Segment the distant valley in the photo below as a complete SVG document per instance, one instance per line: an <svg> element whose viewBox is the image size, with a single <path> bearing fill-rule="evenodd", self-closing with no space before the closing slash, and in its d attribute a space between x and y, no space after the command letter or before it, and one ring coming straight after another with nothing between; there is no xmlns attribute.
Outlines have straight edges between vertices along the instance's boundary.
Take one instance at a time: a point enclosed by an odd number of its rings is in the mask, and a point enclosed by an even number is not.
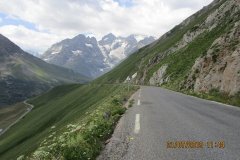
<svg viewBox="0 0 240 160"><path fill-rule="evenodd" d="M75 160L98 159L99 153L104 159L159 159L192 159L239 159L239 131L240 109L234 106L240 106L240 5L239 0L214 0L214 1L186 19L164 34L159 39L149 36L131 35L127 37L117 37L113 34L106 35L99 41L94 37L80 34L71 39L66 39L51 46L39 59L25 52L1 34L0 36L0 99L1 105L11 104L42 93L41 95L27 100L12 107L6 107L0 112L2 131L12 122L31 106L33 106L32 110L16 124L8 129L0 138L0 159L16 159L20 160L45 159L58 159ZM200 140L221 141L221 147L208 146L186 152L189 148L174 149L170 151L166 146L165 142L177 139L191 141ZM104 144L111 147L104 148ZM127 109L127 114L123 115Z"/></svg>
<svg viewBox="0 0 240 160"><path fill-rule="evenodd" d="M132 35L125 38L123 37L117 37L112 34L105 35L99 42L96 38L87 36L81 34L71 39L67 39L55 44L51 47L42 55L35 52L27 53L7 38L0 34L0 90L1 88L0 107L13 104L24 100L30 97L38 95L57 85L68 83L84 83L101 75L110 70L119 63L126 58L132 53L142 47L149 44L155 40L155 38L150 36Z"/></svg>
<svg viewBox="0 0 240 160"><path fill-rule="evenodd" d="M24 51L19 47L8 39L2 35L0 35L0 106L4 106L16 103L24 100L30 97L38 95L57 85L68 83L84 83L90 80L86 77L69 69L46 63L40 59Z"/></svg>

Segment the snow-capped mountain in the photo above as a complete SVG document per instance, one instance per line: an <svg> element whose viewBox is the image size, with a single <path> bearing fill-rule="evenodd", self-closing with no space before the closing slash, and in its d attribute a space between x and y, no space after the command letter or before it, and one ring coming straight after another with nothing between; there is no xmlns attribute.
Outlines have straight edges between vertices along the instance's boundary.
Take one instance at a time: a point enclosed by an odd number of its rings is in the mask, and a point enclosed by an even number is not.
<svg viewBox="0 0 240 160"><path fill-rule="evenodd" d="M95 37L91 36L86 36L81 34L71 39L66 39L60 42L53 45L40 57L47 62L61 66L72 69L80 73L89 77L95 78L103 74L108 71L115 66L132 53L138 49L153 42L155 38L151 36L135 35L131 35L127 37L117 37L111 33L102 38L100 41L97 41Z"/></svg>
<svg viewBox="0 0 240 160"><path fill-rule="evenodd" d="M61 84L76 83L84 83L90 80L89 78L72 71L68 69L47 63L40 59L24 51L18 46L5 36L0 33L0 108L6 106L11 105L15 103L23 101L30 97L36 96L48 90L53 87Z"/></svg>

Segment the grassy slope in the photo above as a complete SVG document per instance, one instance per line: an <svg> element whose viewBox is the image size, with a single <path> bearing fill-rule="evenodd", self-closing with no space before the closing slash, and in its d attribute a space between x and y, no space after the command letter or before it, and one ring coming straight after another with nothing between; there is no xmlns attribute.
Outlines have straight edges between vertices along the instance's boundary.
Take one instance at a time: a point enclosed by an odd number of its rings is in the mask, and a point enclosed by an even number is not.
<svg viewBox="0 0 240 160"><path fill-rule="evenodd" d="M62 128L68 124L76 122L86 117L86 112L91 112L95 110L101 102L107 98L111 98L113 93L117 94L115 91L120 89L127 93L126 87L119 85L63 85L65 86L60 86L53 89L46 94L43 95L30 101L35 106L33 110L23 119L6 132L5 134L0 137L0 159L13 159L20 155L30 153L36 149L43 140L44 138L48 136L52 126L56 126L56 131Z"/></svg>
<svg viewBox="0 0 240 160"><path fill-rule="evenodd" d="M152 66L148 66L148 64L149 60L153 59L156 55L160 54L176 44L183 36L186 32L192 29L196 25L201 23L205 20L208 15L221 5L222 4L220 4L216 6L212 6L203 9L192 16L193 18L188 25L183 25L181 24L175 27L166 34L166 38L158 40L155 44L151 44L141 49L130 56L124 61L112 70L103 76L94 81L97 83L101 83L110 82L108 83L116 82L120 82L124 81L127 77L128 76L133 74L138 71L139 76L141 76L145 73L143 73L144 69L147 69L147 75L145 81L146 85L152 75L161 65L162 64L157 64ZM189 53L175 57L166 57L166 59L176 58L173 60L176 61L186 58L189 60L184 64L189 67L188 68L192 65L194 58L190 59L189 58ZM198 44L200 47L200 43L195 45L195 48ZM195 56L191 56L195 58L197 57Z"/></svg>
<svg viewBox="0 0 240 160"><path fill-rule="evenodd" d="M185 89L181 88L181 84L186 78L196 59L197 58L205 55L207 51L215 40L222 35L228 32L231 27L235 23L227 13L224 21L223 19L223 23L210 32L205 32L197 37L197 38L188 45L180 50L174 53L164 57L160 62L153 64L149 65L149 62L157 56L161 55L165 51L176 44L183 36L186 32L190 30L194 30L195 26L203 23L207 16L225 2L224 0L213 7L213 5L203 9L194 15L192 19L188 25L183 25L181 24L175 27L170 31L166 34L166 38L163 38L159 40L154 44L145 47L141 49L137 52L133 54L126 60L104 76L97 79L94 83L115 82L120 82L124 81L127 77L132 75L137 72L138 74L138 78L142 77L145 73L146 76L144 82L140 82L140 84L148 84L151 77L162 65L167 64L168 66L166 73L168 75L170 75L170 81L162 86L174 90L197 96L203 98L217 101L234 105L240 106L240 102L239 98L240 94L230 97L221 92L212 91L208 94L197 94Z"/></svg>
<svg viewBox="0 0 240 160"><path fill-rule="evenodd" d="M41 60L40 59L28 54L24 55L24 56L17 60L19 65L12 68L13 69L12 71L16 77L20 79L29 80L41 81L45 82L54 81L66 82L71 83L79 81L80 82L86 82L90 80L90 79L78 73L76 73L71 70L61 67L51 64L49 64ZM24 70L27 70L27 72L24 72ZM24 73L27 75L22 74Z"/></svg>
<svg viewBox="0 0 240 160"><path fill-rule="evenodd" d="M89 85L80 86L76 85L58 87L47 94L40 97L31 102L36 106L32 112L28 115L20 123L15 126L4 136L0 140L0 158L9 159L21 154L26 154L34 150L41 143L44 138L48 136L51 130L51 126L56 125L56 130L60 129L70 123L79 121L84 118L86 118L86 113L94 110L106 100L111 98L111 95L121 86L111 85L95 85L93 84L123 82L128 76L138 72L139 76L143 75L143 69L147 66L147 76L145 83L148 81L153 72L157 70L162 64L166 63L171 64L167 72L172 74L175 79L170 84L166 84L166 87L176 90L180 89L179 88L178 84L184 77L193 64L195 58L201 55L210 45L215 38L225 32L225 24L218 29L200 36L187 47L172 55L164 58L162 62L152 66L148 66L147 65L150 59L174 45L178 41L179 41L186 32L197 24L202 22L208 14L218 7L218 6L205 9L202 12L195 15L197 17L186 26L179 25L169 32L167 38L161 40L154 44L145 47L141 49L111 71L99 78Z"/></svg>
<svg viewBox="0 0 240 160"><path fill-rule="evenodd" d="M1 60L0 58L1 64L1 74L11 75L12 76L19 80L22 80L31 81L31 80L43 82L47 81L49 84L49 82L54 83L54 81L65 82L69 82L73 83L76 82L85 82L89 80L90 79L80 74L75 73L71 70L61 67L55 65L49 64L42 60L24 51L10 40L6 37L0 34L0 54Z"/></svg>
<svg viewBox="0 0 240 160"><path fill-rule="evenodd" d="M17 103L17 104L10 106L2 108L0 108L0 129L4 129L5 128L17 120L21 115L25 113L28 107L23 103Z"/></svg>
<svg viewBox="0 0 240 160"><path fill-rule="evenodd" d="M63 84L80 83L85 83L90 81L91 79L87 77L68 69L62 67L47 63L42 60L27 53L22 50L8 39L0 35L0 60L1 64L0 83L0 106L11 105L37 95L46 91L55 86Z"/></svg>

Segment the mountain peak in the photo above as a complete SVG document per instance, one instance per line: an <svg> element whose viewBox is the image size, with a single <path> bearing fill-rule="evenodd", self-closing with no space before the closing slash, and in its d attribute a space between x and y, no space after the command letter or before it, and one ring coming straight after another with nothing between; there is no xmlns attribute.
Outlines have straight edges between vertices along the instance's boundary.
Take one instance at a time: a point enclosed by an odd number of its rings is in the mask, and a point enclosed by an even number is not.
<svg viewBox="0 0 240 160"><path fill-rule="evenodd" d="M35 96L45 91L54 86L65 83L72 83L81 82L81 80L85 81L85 77L80 74L76 73L71 70L50 64L47 63L38 58L31 55L23 50L4 36L0 34L0 76L1 96L7 98L0 98L0 107L22 101L30 97Z"/></svg>
<svg viewBox="0 0 240 160"><path fill-rule="evenodd" d="M97 41L95 37L94 36L90 36L82 34L80 34L72 38L73 40L85 42L85 41L90 42L97 43Z"/></svg>
<svg viewBox="0 0 240 160"><path fill-rule="evenodd" d="M109 37L116 38L116 36L112 33L110 33L106 35L103 37L108 37L111 38Z"/></svg>
<svg viewBox="0 0 240 160"><path fill-rule="evenodd" d="M140 41L142 42L136 40L135 36L131 36L131 40L125 37L116 37L114 34L110 33L103 37L100 41L97 41L95 37L90 37L85 34L80 34L72 39L68 39L66 44L64 40L56 45L53 45L50 49L45 52L41 58L45 60L50 63L70 68L86 76L95 78L100 75L107 71L120 62L129 55L138 49L154 41L146 40L143 38L146 41Z"/></svg>
<svg viewBox="0 0 240 160"><path fill-rule="evenodd" d="M10 54L18 52L23 52L23 49L22 51L20 47L19 47L8 39L8 38L1 34L0 35L0 50L5 50L6 52L6 53Z"/></svg>
<svg viewBox="0 0 240 160"><path fill-rule="evenodd" d="M72 38L75 39L86 39L86 36L84 34L80 34L74 37Z"/></svg>
<svg viewBox="0 0 240 160"><path fill-rule="evenodd" d="M102 37L102 39L98 42L102 45L114 43L112 42L117 38L114 34L110 33L106 35Z"/></svg>

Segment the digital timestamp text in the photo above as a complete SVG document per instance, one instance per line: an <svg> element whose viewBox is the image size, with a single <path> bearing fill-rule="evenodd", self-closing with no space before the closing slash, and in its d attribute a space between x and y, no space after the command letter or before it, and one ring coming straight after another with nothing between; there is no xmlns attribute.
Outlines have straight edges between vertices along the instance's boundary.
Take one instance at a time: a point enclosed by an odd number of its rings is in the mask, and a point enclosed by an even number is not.
<svg viewBox="0 0 240 160"><path fill-rule="evenodd" d="M211 148L215 148L224 149L225 147L225 142L223 141L167 141L166 144L166 148L171 149L182 149L186 148L186 149L190 148L195 149Z"/></svg>

